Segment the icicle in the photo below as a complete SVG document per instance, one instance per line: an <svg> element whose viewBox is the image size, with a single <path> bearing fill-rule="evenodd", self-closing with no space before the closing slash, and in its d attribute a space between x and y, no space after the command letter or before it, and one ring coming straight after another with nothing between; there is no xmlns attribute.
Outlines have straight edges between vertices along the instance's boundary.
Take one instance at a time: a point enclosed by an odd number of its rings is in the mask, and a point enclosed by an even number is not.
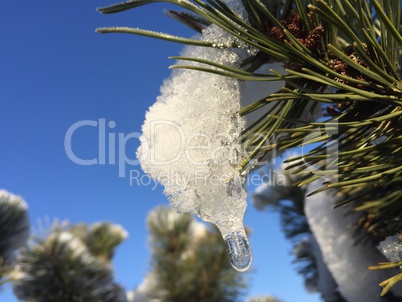
<svg viewBox="0 0 402 302"><path fill-rule="evenodd" d="M230 260L231 265L237 270L242 272L247 270L250 266L252 260L252 256L247 237L243 228L242 230L229 233L225 238L226 249Z"/></svg>

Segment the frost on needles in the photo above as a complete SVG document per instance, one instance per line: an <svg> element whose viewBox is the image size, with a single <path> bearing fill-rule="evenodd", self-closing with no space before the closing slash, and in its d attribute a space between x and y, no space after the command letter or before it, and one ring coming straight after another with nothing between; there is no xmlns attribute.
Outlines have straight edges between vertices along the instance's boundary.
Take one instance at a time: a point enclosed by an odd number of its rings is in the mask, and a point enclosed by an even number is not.
<svg viewBox="0 0 402 302"><path fill-rule="evenodd" d="M195 214L205 221L214 223L222 233L232 265L238 270L243 271L247 270L251 263L251 253L248 241L243 225L243 218L246 207L246 192L244 188L244 178L239 174L238 167L241 152L239 138L241 132L244 127L244 121L239 115L241 95L238 80L189 69L174 69L171 76L164 83L157 101L148 111L142 128L141 145L137 152L143 170L166 187L164 191L171 204L178 212ZM214 48L187 46L181 56L199 58L234 67L238 61L246 56L248 50L244 48ZM232 44L234 38L213 24L204 31L199 39L228 45ZM198 62L185 63L188 65L201 66Z"/></svg>

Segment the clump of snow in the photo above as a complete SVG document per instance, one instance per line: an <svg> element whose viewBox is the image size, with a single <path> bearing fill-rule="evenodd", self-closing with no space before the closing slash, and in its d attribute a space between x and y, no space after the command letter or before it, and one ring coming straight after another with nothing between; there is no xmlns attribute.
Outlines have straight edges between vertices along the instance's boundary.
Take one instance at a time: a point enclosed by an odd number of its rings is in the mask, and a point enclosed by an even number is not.
<svg viewBox="0 0 402 302"><path fill-rule="evenodd" d="M60 245L60 250L62 250L66 248L69 248L71 252L72 257L74 258L78 258L82 257L83 262L84 261L89 261L90 258L87 254L87 248L83 242L77 237L74 236L68 232L62 232L59 234L55 234L50 236L49 239L51 241L57 241Z"/></svg>
<svg viewBox="0 0 402 302"><path fill-rule="evenodd" d="M121 225L108 223L94 223L91 228L92 232L96 232L97 230L101 230L106 228L108 236L109 236L116 239L117 240L121 241L125 240L128 236L129 235L128 233Z"/></svg>
<svg viewBox="0 0 402 302"><path fill-rule="evenodd" d="M239 173L239 165L242 157L239 139L246 122L239 116L241 96L239 83L236 79L189 69L174 70L170 78L165 81L157 101L148 111L142 128L143 134L140 138L141 144L137 152L143 170L165 187L164 192L169 199L172 206L180 213L186 212L198 215L201 219L214 223L222 234L231 264L236 270L245 271L250 266L252 257L243 223L243 219L246 207L246 192L244 186L244 176ZM182 56L207 60L227 66L238 67L238 62L250 53L250 49L242 48L240 41L214 24L203 31L200 40L211 41L217 47L210 48L189 46L184 49ZM238 2L231 1L234 9L241 15ZM197 67L206 67L195 62L185 62L185 64ZM237 45L237 48L222 48L228 45Z"/></svg>
<svg viewBox="0 0 402 302"><path fill-rule="evenodd" d="M244 120L239 116L240 102L239 84L237 80L209 73L182 69L174 70L170 78L165 81L157 101L148 111L142 130L141 145L137 153L144 171L163 185L172 206L179 212L187 212L199 215L203 220L215 223L224 235L235 228L243 228L242 221L246 206L246 193L243 186L243 180L237 169L240 157L240 144L238 140L241 131L244 127ZM188 46L183 51L182 56L201 58L234 67L241 57L246 55L246 51L241 49L225 49ZM222 43L231 44L234 38L216 26L204 30L201 40L218 40ZM186 62L187 65L201 66L197 63Z"/></svg>
<svg viewBox="0 0 402 302"><path fill-rule="evenodd" d="M380 251L387 259L388 260L392 262L398 262L402 260L402 242L399 238L400 236L401 235L397 234L396 235L388 237L377 246Z"/></svg>
<svg viewBox="0 0 402 302"><path fill-rule="evenodd" d="M22 198L7 191L3 189L1 189L0 192L0 199L2 203L11 205L17 208L22 211L26 211L28 209L28 205L27 204Z"/></svg>

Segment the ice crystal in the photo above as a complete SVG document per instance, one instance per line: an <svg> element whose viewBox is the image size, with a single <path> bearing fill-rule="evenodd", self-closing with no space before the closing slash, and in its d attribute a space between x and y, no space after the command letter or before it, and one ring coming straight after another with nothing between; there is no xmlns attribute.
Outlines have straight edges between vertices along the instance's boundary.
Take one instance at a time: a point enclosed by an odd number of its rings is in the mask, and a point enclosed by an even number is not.
<svg viewBox="0 0 402 302"><path fill-rule="evenodd" d="M380 251L387 259L388 260L392 262L398 262L402 260L402 242L399 238L399 234L396 235L388 237L377 246Z"/></svg>

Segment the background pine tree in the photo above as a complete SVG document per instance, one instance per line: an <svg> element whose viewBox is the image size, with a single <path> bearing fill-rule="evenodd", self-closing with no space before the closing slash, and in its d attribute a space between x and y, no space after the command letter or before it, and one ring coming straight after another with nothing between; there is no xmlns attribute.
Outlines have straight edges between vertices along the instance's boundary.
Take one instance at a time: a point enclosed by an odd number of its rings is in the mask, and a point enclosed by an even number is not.
<svg viewBox="0 0 402 302"><path fill-rule="evenodd" d="M2 280L12 268L14 264L16 250L21 247L24 246L29 236L30 224L27 211L27 205L23 199L4 190L0 190L0 286L4 280Z"/></svg>
<svg viewBox="0 0 402 302"><path fill-rule="evenodd" d="M147 221L150 232L151 256L151 270L145 279L145 289L143 288L141 294L149 301L179 302L204 301L217 302L242 301L246 287L246 281L244 275L234 270L229 263L220 233L215 229L211 229L196 221L188 214L179 215L174 210L161 207L151 211Z"/></svg>
<svg viewBox="0 0 402 302"><path fill-rule="evenodd" d="M41 302L57 301L62 302L126 302L126 293L118 284L114 282L113 269L110 261L116 245L126 237L125 231L118 226L107 223L94 225L90 227L86 225L72 226L71 228L55 227L46 238L39 237L33 238L33 242L21 250L17 260L17 264L11 275L14 293L20 301Z"/></svg>
<svg viewBox="0 0 402 302"><path fill-rule="evenodd" d="M197 221L190 214L180 215L171 209L160 207L150 212L148 219L151 253L150 270L146 275L142 284L135 290L128 293L114 281L112 261L117 246L127 237L127 233L121 226L105 222L89 225L84 223L71 225L65 222L60 224L56 222L48 229L43 229L41 234L36 234L27 242L29 234L29 223L26 203L21 199L5 191L1 191L0 200L0 224L2 232L0 237L2 256L7 265L1 267L9 276L16 297L21 301L40 302L171 302L206 302L243 301L247 288L246 275L233 270L228 260L220 233L215 229ZM18 250L18 258L14 257Z"/></svg>

